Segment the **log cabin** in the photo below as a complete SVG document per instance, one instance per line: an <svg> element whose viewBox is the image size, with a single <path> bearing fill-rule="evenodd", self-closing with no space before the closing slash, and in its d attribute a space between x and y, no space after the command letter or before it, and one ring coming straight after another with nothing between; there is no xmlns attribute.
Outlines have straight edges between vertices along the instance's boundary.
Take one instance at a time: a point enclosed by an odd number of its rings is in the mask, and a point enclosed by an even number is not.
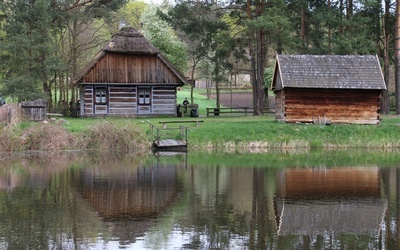
<svg viewBox="0 0 400 250"><path fill-rule="evenodd" d="M178 87L188 83L186 77L180 72L154 46L137 31L130 27L122 29L112 37L112 39L105 45L91 62L74 78L72 82L78 85L80 90L80 116L87 117L91 116L120 115L145 116L168 115L174 116L176 113L176 92Z"/></svg>
<svg viewBox="0 0 400 250"><path fill-rule="evenodd" d="M335 55L277 55L272 84L272 89L275 94L275 116L276 120L292 123L300 122L305 123L323 123L379 124L380 120L379 113L381 92L386 88L378 57L369 55L347 55L343 56Z"/></svg>

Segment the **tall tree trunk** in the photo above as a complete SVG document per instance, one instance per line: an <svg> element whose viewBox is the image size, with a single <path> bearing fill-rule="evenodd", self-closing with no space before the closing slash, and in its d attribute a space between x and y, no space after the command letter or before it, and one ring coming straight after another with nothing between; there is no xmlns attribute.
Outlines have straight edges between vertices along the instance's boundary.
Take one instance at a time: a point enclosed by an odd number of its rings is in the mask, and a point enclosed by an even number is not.
<svg viewBox="0 0 400 250"><path fill-rule="evenodd" d="M263 83L264 75L265 53L265 35L263 30L259 28L259 29L249 32L249 46L251 69L251 78L253 94L253 101L254 115L262 115L264 108L264 100ZM248 19L252 20L254 16L263 15L265 8L265 1L261 0L256 6L255 15L252 14L251 9L251 4L250 0L248 0L247 5L247 11Z"/></svg>
<svg viewBox="0 0 400 250"><path fill-rule="evenodd" d="M346 27L346 31L351 31L352 29L353 28L349 25L349 21L352 17L353 15L353 0L347 0L346 3L346 18L347 22Z"/></svg>
<svg viewBox="0 0 400 250"><path fill-rule="evenodd" d="M256 103L257 97L257 85L256 62L255 43L255 39L254 34L252 30L250 30L248 35L249 37L249 47L250 65L251 69L250 78L252 85L253 103L254 113L257 109L257 101ZM252 8L251 0L247 0L247 17L248 21L253 19Z"/></svg>
<svg viewBox="0 0 400 250"><path fill-rule="evenodd" d="M330 18L328 18L328 53L331 54L332 52L331 38L332 30ZM329 14L331 11L331 0L328 0L327 7Z"/></svg>
<svg viewBox="0 0 400 250"><path fill-rule="evenodd" d="M383 114L387 114L390 112L389 95L388 96L389 90L389 81L390 77L389 64L389 35L390 33L388 29L387 25L390 15L389 11L390 9L390 0L385 0L385 12L383 20L383 29L382 27L383 35L383 56L384 66L383 64L384 72L384 77L387 90L382 91L382 95L380 104L381 110L379 111Z"/></svg>
<svg viewBox="0 0 400 250"><path fill-rule="evenodd" d="M305 29L306 23L306 12L305 7L306 9L306 2L304 0L300 0L301 6L301 39L303 51L303 53L305 53L306 43L306 38L305 32L306 34L306 27Z"/></svg>
<svg viewBox="0 0 400 250"><path fill-rule="evenodd" d="M71 64L72 62L71 69L72 77L68 77L71 78L77 74L78 63L77 56L77 47L78 47L76 31L77 29L77 25L75 21L73 27L74 29L71 36L72 43L71 58ZM71 107L69 107L69 110L76 110L76 98L75 93L76 87L74 84L70 83L69 84L71 91L71 102L67 102L67 103L71 103Z"/></svg>
<svg viewBox="0 0 400 250"><path fill-rule="evenodd" d="M264 69L265 56L264 47L264 33L261 29L257 31L257 40L256 38L257 44L257 78L255 90L256 90L256 99L254 99L254 103L256 103L254 111L254 115L261 115L263 114L264 106L264 93L263 89Z"/></svg>
<svg viewBox="0 0 400 250"><path fill-rule="evenodd" d="M339 30L339 34L342 34L343 32L343 17L344 7L343 0L340 0L339 6L340 14L340 19Z"/></svg>
<svg viewBox="0 0 400 250"><path fill-rule="evenodd" d="M399 115L400 113L400 79L399 75L400 69L400 0L396 0L396 14L395 35L395 96L396 110L396 114Z"/></svg>

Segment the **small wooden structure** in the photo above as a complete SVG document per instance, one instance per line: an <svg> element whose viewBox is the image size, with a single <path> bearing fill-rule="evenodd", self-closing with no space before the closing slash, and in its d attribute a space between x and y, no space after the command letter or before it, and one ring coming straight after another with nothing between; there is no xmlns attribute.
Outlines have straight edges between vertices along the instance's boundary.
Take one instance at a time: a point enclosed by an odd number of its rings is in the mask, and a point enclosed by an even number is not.
<svg viewBox="0 0 400 250"><path fill-rule="evenodd" d="M168 122L164 122L163 128L158 128L151 124L150 125L151 132L154 139L153 142L153 148L158 151L187 151L188 141L187 127L180 125L179 127L171 128L166 128L166 123ZM179 131L179 136L180 134L181 139L176 139L178 134L176 131ZM173 121L172 121L168 123L173 123ZM174 137L175 139L170 139Z"/></svg>
<svg viewBox="0 0 400 250"><path fill-rule="evenodd" d="M277 55L273 79L272 88L275 93L276 102L275 113L276 119L288 122L301 122L310 123L323 121L333 123L378 124L380 120L379 113L381 92L386 88L378 57L369 55L365 56L357 55L340 56L328 55Z"/></svg>
<svg viewBox="0 0 400 250"><path fill-rule="evenodd" d="M123 28L119 33L115 34L112 38L93 60L86 67L81 73L74 78L73 83L80 85L80 116L128 115L144 115L148 116L161 115L169 115L174 116L176 113L176 91L177 87L188 83L185 76L178 71L156 48L137 31L132 28Z"/></svg>
<svg viewBox="0 0 400 250"><path fill-rule="evenodd" d="M21 108L23 113L29 120L40 121L45 120L47 117L47 100L43 99L36 99L38 100L22 102L21 104Z"/></svg>

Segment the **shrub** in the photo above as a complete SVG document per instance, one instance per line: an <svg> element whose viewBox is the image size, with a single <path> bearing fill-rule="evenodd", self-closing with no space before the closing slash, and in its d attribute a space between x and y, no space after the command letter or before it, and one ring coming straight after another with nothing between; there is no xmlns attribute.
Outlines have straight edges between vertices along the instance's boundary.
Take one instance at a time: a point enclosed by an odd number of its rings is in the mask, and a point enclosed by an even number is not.
<svg viewBox="0 0 400 250"><path fill-rule="evenodd" d="M77 139L65 129L62 125L53 123L38 123L31 126L24 131L22 138L25 149L34 150L60 150L71 149L76 148Z"/></svg>
<svg viewBox="0 0 400 250"><path fill-rule="evenodd" d="M144 140L144 134L137 127L130 125L126 125L122 127L114 124L108 121L103 121L95 124L91 127L83 132L82 140L82 145L83 149L92 150L94 149L119 150L131 151L140 148Z"/></svg>

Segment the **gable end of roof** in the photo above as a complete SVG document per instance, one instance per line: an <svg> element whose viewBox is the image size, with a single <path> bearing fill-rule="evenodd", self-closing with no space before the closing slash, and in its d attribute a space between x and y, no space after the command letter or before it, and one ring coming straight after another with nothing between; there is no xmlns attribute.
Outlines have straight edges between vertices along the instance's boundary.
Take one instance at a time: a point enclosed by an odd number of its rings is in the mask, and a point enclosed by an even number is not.
<svg viewBox="0 0 400 250"><path fill-rule="evenodd" d="M276 65L274 73L279 75L274 76L273 86L277 89L282 88L317 88L350 89L369 89L382 90L386 88L380 64L377 56L367 55L349 55L345 56L333 55L277 55ZM282 80L279 87L276 83L278 79Z"/></svg>

